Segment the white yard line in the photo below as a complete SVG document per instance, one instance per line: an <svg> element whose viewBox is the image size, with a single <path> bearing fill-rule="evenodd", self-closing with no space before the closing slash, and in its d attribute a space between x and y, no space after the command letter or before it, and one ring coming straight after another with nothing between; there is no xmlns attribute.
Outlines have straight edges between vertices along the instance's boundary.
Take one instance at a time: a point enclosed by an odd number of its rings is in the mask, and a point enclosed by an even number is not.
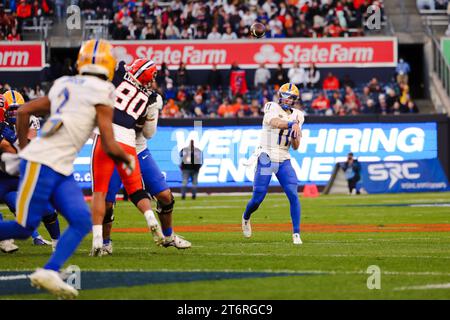
<svg viewBox="0 0 450 320"><path fill-rule="evenodd" d="M432 284L416 286L411 286L399 287L392 289L395 291L415 290L423 290L442 289L450 289L450 283L445 283L441 284Z"/></svg>
<svg viewBox="0 0 450 320"><path fill-rule="evenodd" d="M219 270L211 269L154 269L150 270L140 269L104 269L100 270L92 269L81 269L85 272L226 272L230 273L243 272L254 273L258 272L279 274L277 273L290 273L294 274L301 273L319 274L332 275L358 275L367 274L366 270L353 271L333 270L302 270L280 269L281 270L265 269L257 270L250 268L246 269L217 269ZM414 272L400 271L402 272L394 271L381 271L382 274L387 275L397 275L420 276L450 276L450 273L440 272ZM0 270L0 272L23 271L21 272L27 271L32 272L32 270L26 269L6 269L4 270ZM17 275L12 277L22 276L26 278L28 275Z"/></svg>

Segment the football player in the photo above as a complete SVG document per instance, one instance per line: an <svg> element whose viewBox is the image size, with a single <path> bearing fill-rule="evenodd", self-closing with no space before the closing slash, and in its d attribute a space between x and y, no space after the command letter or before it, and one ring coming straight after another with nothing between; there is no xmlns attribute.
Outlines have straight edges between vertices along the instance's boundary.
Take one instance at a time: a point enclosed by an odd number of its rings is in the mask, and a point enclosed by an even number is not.
<svg viewBox="0 0 450 320"><path fill-rule="evenodd" d="M15 127L17 110L24 102L22 95L18 91L10 90L3 95L3 117L0 123L0 152L2 156L0 160L0 200L6 203L11 212L15 214L16 210L15 205L19 181L18 172L9 172L9 161L17 158L10 155L17 154L18 144ZM60 235L59 220L58 222L57 214L53 208L49 206L47 214L44 215L43 220L45 226L51 236L52 242L49 242L43 239L36 230L31 235L34 245L52 245L53 250L55 247ZM30 118L29 133L30 138L36 136L36 133L39 128L39 121L36 117ZM13 252L19 249L11 240L6 240L7 247L2 249L2 245L0 242L0 249L5 252ZM0 105L2 100L0 97Z"/></svg>
<svg viewBox="0 0 450 320"><path fill-rule="evenodd" d="M146 116L149 110L148 106L156 101L157 94L151 90L152 83L155 79L157 72L156 64L152 60L138 59L131 64L126 66L120 63L115 80L117 78L115 94L113 125L115 139L126 152L132 155L137 167L132 175L127 175L124 169L116 166L117 171L131 200L144 216L154 241L159 244L164 238L161 227L152 210L150 197L144 189L136 148L136 135L135 128L140 118ZM91 169L93 196L93 225L92 256L101 256L103 252L103 223L106 212L106 206L105 202L109 184L115 168L114 162L108 158L103 149L102 144L98 134L94 139L91 164Z"/></svg>
<svg viewBox="0 0 450 320"><path fill-rule="evenodd" d="M297 189L297 184L298 180L295 172L291 164L289 150L291 146L295 151L299 147L301 135L301 127L304 121L304 114L299 110L294 108L296 101L299 97L299 90L294 84L286 83L280 87L278 92L279 98L278 103L272 102L268 102L264 107L264 116L262 126L260 145L257 149L253 157L257 162L253 186L253 194L251 199L248 203L242 218L242 228L244 237L249 238L252 234L250 220L252 213L256 211L264 199L267 193L272 174L275 174L288 198L290 205L290 212L293 229L293 243L297 245L302 243L300 236L300 215L301 209Z"/></svg>
<svg viewBox="0 0 450 320"><path fill-rule="evenodd" d="M175 201L171 191L165 180L165 178L151 154L147 146L147 140L153 137L156 132L159 111L163 106L163 98L157 93L156 100L149 107L148 113L141 123L137 123L136 134L136 149L138 156L142 177L146 191L157 200L157 207L156 211L160 220L164 239L161 245L165 247L173 246L179 249L191 248L191 243L173 232L172 221L172 214ZM113 249L110 237L112 225L114 218L113 210L116 196L121 187L121 181L118 172L115 170L110 182L108 192L106 198L106 214L103 223L103 254L112 254Z"/></svg>
<svg viewBox="0 0 450 320"><path fill-rule="evenodd" d="M27 238L40 222L50 201L66 219L69 226L61 236L54 253L44 267L35 271L29 277L33 286L45 289L62 298L75 298L78 294L77 290L63 281L58 273L60 269L74 252L82 240L90 232L92 225L91 215L82 192L73 176L73 163L78 153L92 134L94 128L98 126L101 136L104 153L132 172L134 164L133 157L127 154L115 141L112 127L114 87L109 81L113 78L116 62L112 52L112 46L105 40L90 40L83 44L78 54L77 65L79 75L61 77L55 81L47 96L28 102L18 109L17 131L20 150L20 181L17 199L17 216L16 221L0 222L0 240L15 238ZM29 142L27 138L30 115L42 116L51 113L41 130L40 137Z"/></svg>

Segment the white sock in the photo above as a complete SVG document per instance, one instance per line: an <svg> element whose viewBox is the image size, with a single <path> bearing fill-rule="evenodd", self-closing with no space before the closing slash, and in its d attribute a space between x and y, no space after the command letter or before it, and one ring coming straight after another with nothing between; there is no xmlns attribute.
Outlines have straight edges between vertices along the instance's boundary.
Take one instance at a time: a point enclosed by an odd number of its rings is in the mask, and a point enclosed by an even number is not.
<svg viewBox="0 0 450 320"><path fill-rule="evenodd" d="M93 245L94 247L96 243L98 247L101 244L103 244L103 226L101 225L93 225L92 232L93 230Z"/></svg>
<svg viewBox="0 0 450 320"><path fill-rule="evenodd" d="M155 220L157 221L153 211L151 210L147 210L144 214L144 216L147 222L148 226L153 225L155 224Z"/></svg>

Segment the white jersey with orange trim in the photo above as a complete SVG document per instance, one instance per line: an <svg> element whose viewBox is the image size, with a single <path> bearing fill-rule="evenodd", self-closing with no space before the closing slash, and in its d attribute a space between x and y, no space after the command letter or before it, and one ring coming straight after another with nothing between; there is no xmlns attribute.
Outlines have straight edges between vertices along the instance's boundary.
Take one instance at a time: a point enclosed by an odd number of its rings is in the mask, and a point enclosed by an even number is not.
<svg viewBox="0 0 450 320"><path fill-rule="evenodd" d="M156 132L157 128L158 119L159 113L163 106L163 101L162 97L158 94L155 102L148 107L148 111L144 125L142 128L139 128L136 133L136 150L137 154L143 151L147 148L147 140L153 137Z"/></svg>
<svg viewBox="0 0 450 320"><path fill-rule="evenodd" d="M37 162L43 164L68 177L73 171L73 163L76 158L78 153L89 138L93 130L96 126L96 111L95 106L100 105L113 106L114 102L114 87L111 83L94 76L80 75L76 76L65 76L56 80L49 93L48 97L51 103L51 114L47 122L50 123L63 123L54 133L47 136L38 137L32 140L19 154L20 157L29 161Z"/></svg>
<svg viewBox="0 0 450 320"><path fill-rule="evenodd" d="M281 162L290 159L289 148L291 144L291 130L274 128L270 125L270 121L275 118L277 118L286 121L299 121L300 130L304 122L304 114L300 110L291 108L289 111L285 111L278 103L272 102L268 102L264 107L264 114L260 139L260 151L268 154L272 162Z"/></svg>

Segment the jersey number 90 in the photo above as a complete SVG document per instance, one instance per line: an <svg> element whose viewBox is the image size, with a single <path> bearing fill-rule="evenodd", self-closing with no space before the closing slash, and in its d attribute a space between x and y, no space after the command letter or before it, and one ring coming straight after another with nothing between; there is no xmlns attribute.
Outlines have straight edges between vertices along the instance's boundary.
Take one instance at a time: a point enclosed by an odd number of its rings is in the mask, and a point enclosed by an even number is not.
<svg viewBox="0 0 450 320"><path fill-rule="evenodd" d="M127 81L123 81L116 89L116 99L114 107L120 110L125 112L136 120L139 118L145 109L148 101L148 97L134 86Z"/></svg>

